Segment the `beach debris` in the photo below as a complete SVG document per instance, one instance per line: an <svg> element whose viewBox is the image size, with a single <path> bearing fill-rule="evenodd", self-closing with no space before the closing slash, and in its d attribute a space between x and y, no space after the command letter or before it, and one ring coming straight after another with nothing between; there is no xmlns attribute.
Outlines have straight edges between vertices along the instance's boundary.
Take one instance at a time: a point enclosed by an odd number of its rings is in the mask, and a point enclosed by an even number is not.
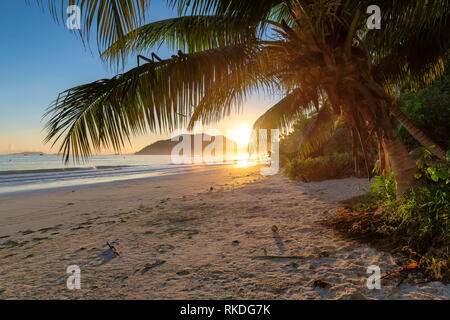
<svg viewBox="0 0 450 320"><path fill-rule="evenodd" d="M267 255L267 251L264 247L263 249L263 252L265 256Z"/></svg>
<svg viewBox="0 0 450 320"><path fill-rule="evenodd" d="M215 189L211 186L209 190L209 192L211 192Z"/></svg>
<svg viewBox="0 0 450 320"><path fill-rule="evenodd" d="M279 229L278 228L276 225L273 225L271 228L272 232L276 233L276 231L277 233Z"/></svg>
<svg viewBox="0 0 450 320"><path fill-rule="evenodd" d="M235 246L236 246L240 244L241 243L237 240L235 240L231 243Z"/></svg>
<svg viewBox="0 0 450 320"><path fill-rule="evenodd" d="M315 279L313 283L313 286L316 287L324 288L326 287L331 285L327 282L320 279Z"/></svg>
<svg viewBox="0 0 450 320"><path fill-rule="evenodd" d="M177 275L181 276L188 275L190 272L186 270L180 270L182 271L178 271L177 274Z"/></svg>
<svg viewBox="0 0 450 320"><path fill-rule="evenodd" d="M28 229L29 230L22 231L22 235L26 235L36 232L34 230Z"/></svg>
<svg viewBox="0 0 450 320"><path fill-rule="evenodd" d="M115 256L119 256L120 255L116 248L113 246L107 241L106 243L108 246L113 252Z"/></svg>
<svg viewBox="0 0 450 320"><path fill-rule="evenodd" d="M329 212L330 211L327 210L323 211L323 214L328 214Z"/></svg>
<svg viewBox="0 0 450 320"><path fill-rule="evenodd" d="M407 269L411 270L416 269L420 269L420 266L415 262L413 262L407 266Z"/></svg>
<svg viewBox="0 0 450 320"><path fill-rule="evenodd" d="M387 278L395 276L395 277L399 277L400 279L396 286L399 287L404 281L405 280L409 278L412 278L413 274L418 275L421 273L423 278L424 274L424 273L420 266L417 262L414 261L405 267L400 267L391 272L387 272L380 278L383 279L387 279ZM421 282L417 282L415 283L419 283Z"/></svg>
<svg viewBox="0 0 450 320"><path fill-rule="evenodd" d="M163 244L158 246L157 251L160 253L165 253L169 251L174 249L174 246L173 246L169 244Z"/></svg>
<svg viewBox="0 0 450 320"><path fill-rule="evenodd" d="M71 192L73 193L77 191L73 190Z"/></svg>

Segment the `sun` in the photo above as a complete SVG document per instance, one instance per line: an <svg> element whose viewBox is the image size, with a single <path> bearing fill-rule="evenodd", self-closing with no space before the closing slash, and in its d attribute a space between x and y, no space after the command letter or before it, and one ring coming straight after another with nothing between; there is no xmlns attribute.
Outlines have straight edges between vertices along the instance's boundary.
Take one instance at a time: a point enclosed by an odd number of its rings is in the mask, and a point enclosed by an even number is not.
<svg viewBox="0 0 450 320"><path fill-rule="evenodd" d="M242 124L237 127L233 129L228 132L228 137L236 142L238 147L242 148L247 146L249 143L252 130L252 126L249 124Z"/></svg>

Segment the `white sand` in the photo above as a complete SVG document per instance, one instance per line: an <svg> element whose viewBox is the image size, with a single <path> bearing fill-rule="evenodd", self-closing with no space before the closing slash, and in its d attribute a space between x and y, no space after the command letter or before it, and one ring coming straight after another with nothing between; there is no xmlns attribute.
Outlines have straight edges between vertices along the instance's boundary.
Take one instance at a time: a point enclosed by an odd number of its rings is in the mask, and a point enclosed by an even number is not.
<svg viewBox="0 0 450 320"><path fill-rule="evenodd" d="M345 179L306 184L293 182L279 175L263 177L256 168L223 169L79 188L37 192L0 197L0 283L0 298L55 299L317 299L450 299L450 286L439 283L415 284L407 280L397 288L395 280L382 280L382 290L369 290L366 286L366 270L369 265L379 265L383 273L398 268L391 255L339 237L316 222L333 213L338 206L337 201L354 196L367 187L367 181L359 179ZM77 264L81 269L81 290L70 291L66 287L66 267ZM300 259L271 259L251 257L265 255L300 256ZM326 288L314 287L315 279L330 283ZM106 244L107 240L118 249L120 256L115 256ZM280 228L276 234L271 231L273 224Z"/></svg>

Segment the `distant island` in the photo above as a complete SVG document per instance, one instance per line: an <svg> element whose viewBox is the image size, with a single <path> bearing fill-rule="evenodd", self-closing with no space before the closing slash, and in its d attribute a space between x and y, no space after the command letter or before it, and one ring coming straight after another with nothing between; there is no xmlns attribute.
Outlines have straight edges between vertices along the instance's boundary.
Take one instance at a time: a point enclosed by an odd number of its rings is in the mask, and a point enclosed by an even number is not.
<svg viewBox="0 0 450 320"><path fill-rule="evenodd" d="M197 137L202 134L197 134L195 135L191 134L189 135L182 135L176 137L178 141L173 141L170 139L164 140L160 140L150 145L145 147L141 150L135 153L137 155L170 155L174 147L185 139L190 135L191 141L191 154L194 155L194 137ZM202 142L202 150L203 150L217 139L223 139L223 153L226 154L226 146L229 145L233 147L233 153L237 153L237 144L234 140L229 139L222 135L214 136L210 136L203 133ZM204 141L209 139L210 137L210 141Z"/></svg>

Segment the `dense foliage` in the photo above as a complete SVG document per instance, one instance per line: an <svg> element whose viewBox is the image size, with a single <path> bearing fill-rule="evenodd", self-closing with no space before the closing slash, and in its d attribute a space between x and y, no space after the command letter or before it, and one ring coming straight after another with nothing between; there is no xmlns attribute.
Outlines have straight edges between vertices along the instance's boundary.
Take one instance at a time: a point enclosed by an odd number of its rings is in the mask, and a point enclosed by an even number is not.
<svg viewBox="0 0 450 320"><path fill-rule="evenodd" d="M376 218L372 216L364 216L369 222L360 222L368 225L358 231L365 229L363 233L368 234L372 233L377 234L381 233L393 240L394 239L420 253L424 265L429 273L436 279L450 281L450 258L449 254L450 244L450 166L448 162L436 161L426 149L422 148L414 151L414 155L420 171L416 178L419 186L396 200L395 181L391 175L390 179L379 176L374 178L371 183L371 188L368 192L356 199L351 208L358 212L369 212L382 211Z"/></svg>
<svg viewBox="0 0 450 320"><path fill-rule="evenodd" d="M449 127L450 121L450 71L447 71L446 76L431 86L427 88L414 92L406 90L402 93L400 98L402 110L405 114L412 122L440 145L447 150L450 149L450 131ZM410 149L419 146L418 142L402 127L400 129L400 135L402 139Z"/></svg>
<svg viewBox="0 0 450 320"><path fill-rule="evenodd" d="M284 171L285 175L299 181L309 182L312 181L320 181L330 179L338 179L347 177L352 175L354 171L354 165L352 155L349 153L334 153L334 154L312 158L302 159L294 159L287 163Z"/></svg>

